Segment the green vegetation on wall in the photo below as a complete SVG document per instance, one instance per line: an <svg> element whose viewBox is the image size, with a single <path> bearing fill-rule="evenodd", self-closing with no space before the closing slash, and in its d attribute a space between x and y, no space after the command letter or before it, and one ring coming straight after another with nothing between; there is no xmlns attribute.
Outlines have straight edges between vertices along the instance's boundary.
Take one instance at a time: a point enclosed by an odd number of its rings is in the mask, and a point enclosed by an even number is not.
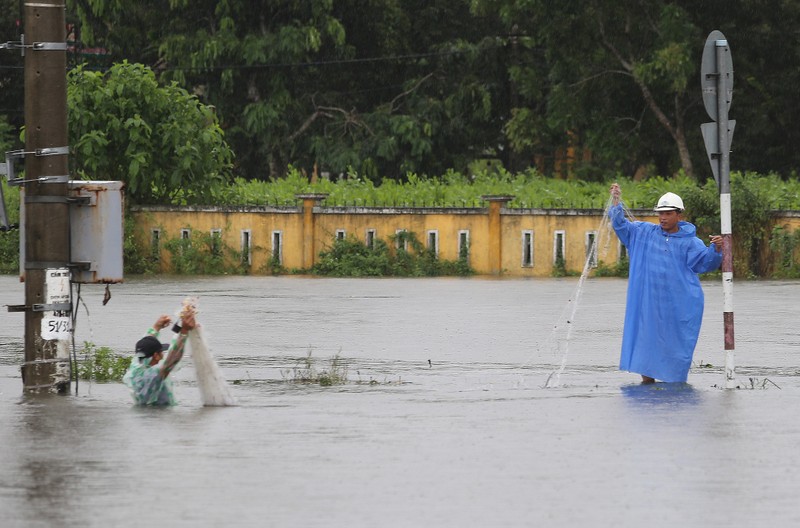
<svg viewBox="0 0 800 528"><path fill-rule="evenodd" d="M514 174L502 169L492 170L484 169L469 175L450 170L438 178L423 177L413 173L406 174L405 181L384 180L378 185L354 172L334 180L321 178L312 183L300 170L292 169L286 177L270 182L238 179L221 190L214 202L219 205L293 205L297 203L296 194L309 193L328 194L322 205L338 206L479 207L485 207L481 195L512 195L516 197L507 205L512 208L576 209L605 209L608 203L610 182L620 182L625 203L631 208L651 209L661 194L671 191L681 195L687 203L687 214L692 215L694 210L710 212L719 201L715 183L711 181L703 185L684 175L671 178L655 177L639 182L625 177L610 175L604 183L548 178L532 169ZM752 206L766 210L800 210L800 180L783 180L775 174L764 175L735 172L731 175L734 200L737 194L746 190L746 201L751 201L752 190L757 190L758 202Z"/></svg>
<svg viewBox="0 0 800 528"><path fill-rule="evenodd" d="M770 238L770 247L774 254L772 276L775 278L800 278L800 244L800 229L789 231L783 227L779 226L774 228Z"/></svg>
<svg viewBox="0 0 800 528"><path fill-rule="evenodd" d="M15 228L8 230L0 230L0 273L7 274L17 273L19 270L19 230ZM0 185L2 185L2 194L5 199L5 209L9 224L16 225L19 223L19 187L9 187L4 178L0 176Z"/></svg>
<svg viewBox="0 0 800 528"><path fill-rule="evenodd" d="M0 273L5 274L13 274L19 272L19 232L16 228L10 231L0 232Z"/></svg>
<svg viewBox="0 0 800 528"><path fill-rule="evenodd" d="M185 238L181 237L169 238L164 241L164 248L170 253L170 271L177 274L208 275L239 274L246 274L247 270L242 253L227 246L223 240L222 233L207 233L190 230L190 236ZM260 248L253 248L254 251Z"/></svg>
<svg viewBox="0 0 800 528"><path fill-rule="evenodd" d="M124 274L154 274L158 269L158 260L151 252L142 250L137 243L137 229L132 215L126 215L124 219L123 262L124 270Z"/></svg>
<svg viewBox="0 0 800 528"><path fill-rule="evenodd" d="M334 239L331 248L320 253L318 261L312 269L312 273L326 276L349 277L382 276L412 277L435 276L465 276L473 273L465 257L452 261L439 259L434 250L424 247L413 232L404 231L389 237L390 244L382 240L375 240L374 247L370 248L352 236L340 239Z"/></svg>

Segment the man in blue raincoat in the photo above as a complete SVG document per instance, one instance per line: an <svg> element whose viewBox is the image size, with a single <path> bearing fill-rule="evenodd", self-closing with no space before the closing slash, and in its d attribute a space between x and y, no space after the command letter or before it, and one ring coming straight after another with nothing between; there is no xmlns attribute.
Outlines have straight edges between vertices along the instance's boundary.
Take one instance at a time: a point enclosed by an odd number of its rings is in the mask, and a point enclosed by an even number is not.
<svg viewBox="0 0 800 528"><path fill-rule="evenodd" d="M644 383L652 383L656 380L667 382L685 382L699 334L704 306L704 295L697 274L718 270L721 263L721 236L712 236L708 247L696 235L696 226L682 220L683 200L673 192L662 195L654 209L659 214L659 224L627 220L620 202L621 190L617 183L611 185L612 206L608 213L617 236L627 249L629 257L629 280L620 365L620 369L640 374Z"/></svg>

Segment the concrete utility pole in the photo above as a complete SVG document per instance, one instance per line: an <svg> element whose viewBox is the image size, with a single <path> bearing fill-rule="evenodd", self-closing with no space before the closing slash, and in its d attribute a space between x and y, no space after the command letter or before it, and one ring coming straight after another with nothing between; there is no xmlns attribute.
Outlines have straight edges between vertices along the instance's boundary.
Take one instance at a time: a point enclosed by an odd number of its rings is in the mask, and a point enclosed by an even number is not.
<svg viewBox="0 0 800 528"><path fill-rule="evenodd" d="M21 47L25 56L24 66L25 114L25 150L16 154L25 159L24 246L25 306L25 361L22 366L23 390L33 392L67 392L69 388L69 362L68 336L72 329L68 325L70 310L69 286L70 244L70 219L67 199L68 156L66 69L66 33L64 0L37 0L24 2L24 40Z"/></svg>
<svg viewBox="0 0 800 528"><path fill-rule="evenodd" d="M730 173L730 148L735 127L735 120L729 120L728 111L732 100L733 88L733 69L730 49L727 39L719 30L710 32L705 44L702 58L701 79L705 109L714 122L700 125L712 170L719 187L721 232L723 243L722 254L724 341L726 388L735 388L733 284L732 231Z"/></svg>

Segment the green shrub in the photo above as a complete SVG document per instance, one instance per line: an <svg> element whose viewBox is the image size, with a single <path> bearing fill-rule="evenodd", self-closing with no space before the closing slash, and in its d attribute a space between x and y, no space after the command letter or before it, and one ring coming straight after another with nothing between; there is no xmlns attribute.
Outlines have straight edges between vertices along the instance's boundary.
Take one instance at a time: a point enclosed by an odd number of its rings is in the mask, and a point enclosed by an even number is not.
<svg viewBox="0 0 800 528"><path fill-rule="evenodd" d="M89 380L99 382L117 382L121 381L130 364L131 358L122 356L116 354L108 347L98 347L93 343L85 341L83 350L81 353L82 357L78 361L78 374L81 379Z"/></svg>
<svg viewBox="0 0 800 528"><path fill-rule="evenodd" d="M387 276L408 277L467 275L473 274L465 255L455 261L440 260L433 249L425 248L413 232L402 231L389 237L393 250L385 241L376 239L372 249L352 236L340 239L335 237L329 250L320 252L318 262L311 268L313 273L326 276L349 277Z"/></svg>
<svg viewBox="0 0 800 528"><path fill-rule="evenodd" d="M19 230L16 228L5 231L0 231L0 273L7 274L19 273ZM1 193L5 200L4 206L9 224L14 225L19 224L19 187L11 187L7 185L5 178L0 177ZM0 119L0 138L4 127L4 120Z"/></svg>
<svg viewBox="0 0 800 528"><path fill-rule="evenodd" d="M171 271L177 274L212 275L235 274L246 274L248 269L241 252L234 250L225 244L221 233L215 234L200 232L196 230L190 230L190 236L186 238L180 236L167 239L164 243L164 248L170 253ZM261 248L253 248L254 251Z"/></svg>
<svg viewBox="0 0 800 528"><path fill-rule="evenodd" d="M599 277L629 277L629 260L626 254L615 263L608 265L601 261L599 262L597 267L594 271L594 276Z"/></svg>
<svg viewBox="0 0 800 528"><path fill-rule="evenodd" d="M773 271L772 276L776 278L800 278L800 260L798 260L798 254L800 251L800 228L790 232L786 227L776 226L773 230L770 237L770 247L774 254L773 263Z"/></svg>
<svg viewBox="0 0 800 528"><path fill-rule="evenodd" d="M285 274L289 272L282 264L278 256L272 255L262 267L261 272L264 273L274 275L280 275Z"/></svg>
<svg viewBox="0 0 800 528"><path fill-rule="evenodd" d="M154 274L158 269L158 256L153 254L149 247L141 248L137 242L138 228L134 221L132 216L126 215L124 219L123 262L123 269L125 274Z"/></svg>
<svg viewBox="0 0 800 528"><path fill-rule="evenodd" d="M11 274L18 273L20 268L19 263L19 229L11 229L13 230L0 232L0 273L7 274Z"/></svg>
<svg viewBox="0 0 800 528"><path fill-rule="evenodd" d="M789 182L784 182L776 175L761 176L753 173L737 173L731 173L731 210L734 250L734 258L733 267L737 275L750 278L766 275L765 264L760 261L763 241L768 240L770 219L770 211L780 206L792 193L797 194L797 188ZM698 236L706 242L708 235L720 233L720 201L718 187L715 181L709 180L705 185L691 190L687 189L683 195L686 208L686 218L697 226Z"/></svg>

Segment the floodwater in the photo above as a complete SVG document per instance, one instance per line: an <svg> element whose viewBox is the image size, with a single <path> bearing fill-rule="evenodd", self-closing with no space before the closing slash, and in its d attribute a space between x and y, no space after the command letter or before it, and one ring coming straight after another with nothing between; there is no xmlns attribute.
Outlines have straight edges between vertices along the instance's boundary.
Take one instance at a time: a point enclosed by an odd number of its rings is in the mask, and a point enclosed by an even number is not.
<svg viewBox="0 0 800 528"><path fill-rule="evenodd" d="M123 384L81 382L71 396L24 396L20 376L23 314L0 311L0 524L5 527L96 526L412 527L513 526L613 527L654 526L799 526L797 498L800 487L800 337L798 330L800 282L737 282L734 288L738 389L723 390L722 289L718 282L704 282L707 313L688 384L638 385L638 376L616 370L627 281L618 279L588 279L573 321L568 323L578 279L511 280L495 279L318 279L298 277L136 278L111 287L112 300L103 307L101 286L83 286L75 338L126 353L160 313L174 313L187 294L200 297L200 322L240 405L226 408L202 408L190 359L175 375L178 406L166 409L134 408ZM346 368L347 384L328 387L299 383L293 379L309 353L317 368L326 370L337 355ZM23 288L14 277L0 277L0 304L24 304ZM555 387L544 387L563 361L564 368Z"/></svg>

